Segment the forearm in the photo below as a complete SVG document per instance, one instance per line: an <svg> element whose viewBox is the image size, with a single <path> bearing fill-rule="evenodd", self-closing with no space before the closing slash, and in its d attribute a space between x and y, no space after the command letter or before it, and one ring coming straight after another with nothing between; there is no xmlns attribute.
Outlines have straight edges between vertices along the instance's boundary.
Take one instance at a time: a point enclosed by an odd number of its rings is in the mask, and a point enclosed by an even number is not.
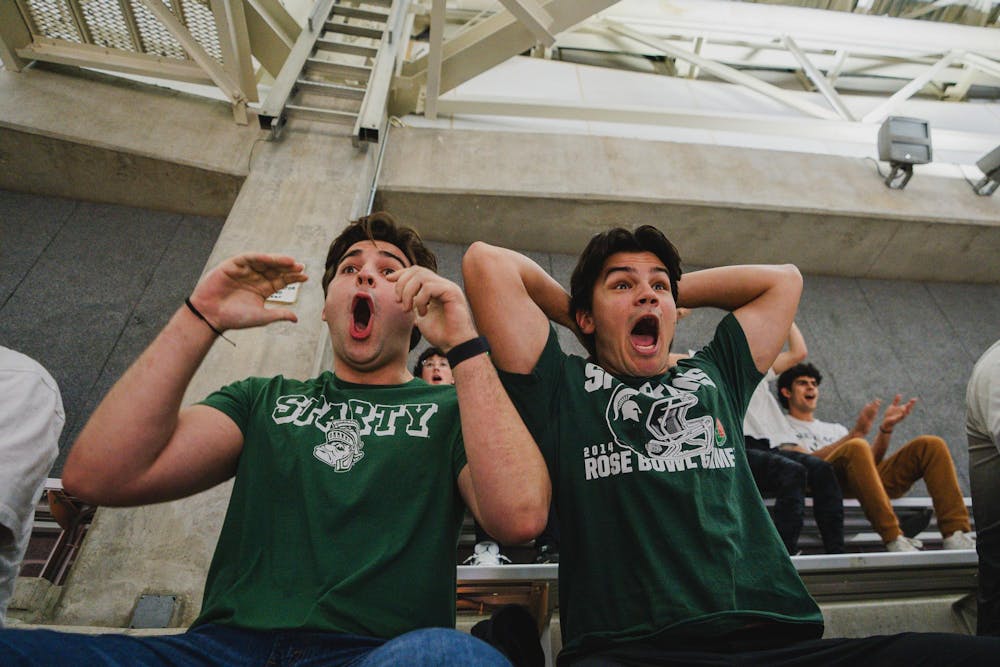
<svg viewBox="0 0 1000 667"><path fill-rule="evenodd" d="M678 304L687 307L710 306L732 311L743 329L756 368L763 374L771 367L782 348L796 311L802 288L802 277L794 265L745 265L709 269L685 275L679 282Z"/></svg>
<svg viewBox="0 0 1000 667"><path fill-rule="evenodd" d="M169 441L177 425L178 414L184 393L191 379L216 337L212 330L182 306L152 343L116 383L94 412L73 446L63 471L65 486L72 492L75 487L104 485L118 479L134 479L150 468Z"/></svg>
<svg viewBox="0 0 1000 667"><path fill-rule="evenodd" d="M562 287L534 262L519 253L480 242L472 244L464 256L462 267L466 293L478 330L488 338L493 350L493 361L498 368L515 373L528 373L533 369L547 341L550 320L576 329L569 314L568 297Z"/></svg>
<svg viewBox="0 0 1000 667"><path fill-rule="evenodd" d="M886 429L881 425L879 430L871 446L874 459L876 464L881 462L888 450L891 438L892 429Z"/></svg>
<svg viewBox="0 0 1000 667"><path fill-rule="evenodd" d="M483 354L464 361L454 368L455 384L458 396L465 446L479 520L484 529L503 543L519 543L535 537L546 525L551 494L551 487L545 463L536 444L507 395L488 356Z"/></svg>
<svg viewBox="0 0 1000 667"><path fill-rule="evenodd" d="M480 242L471 245L462 266L466 280L466 290L472 300L472 292L476 292L479 285L483 287L484 296L488 298L493 290L490 286L521 284L529 297L550 320L568 328L575 328L575 324L569 312L569 296L563 287L533 260L518 252ZM475 278L470 282L469 277Z"/></svg>
<svg viewBox="0 0 1000 667"><path fill-rule="evenodd" d="M788 285L789 277L798 273L793 265L738 265L712 268L684 274L678 285L678 305L689 308L712 307L732 311L747 305L770 291L782 289L794 289L794 284Z"/></svg>

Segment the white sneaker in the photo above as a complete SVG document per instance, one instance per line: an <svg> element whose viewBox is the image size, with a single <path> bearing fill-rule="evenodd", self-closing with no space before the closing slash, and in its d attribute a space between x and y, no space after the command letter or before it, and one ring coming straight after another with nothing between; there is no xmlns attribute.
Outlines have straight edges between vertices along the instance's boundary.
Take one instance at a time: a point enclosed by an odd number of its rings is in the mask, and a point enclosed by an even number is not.
<svg viewBox="0 0 1000 667"><path fill-rule="evenodd" d="M912 552L919 551L923 546L922 542L914 538L908 538L902 535L899 536L899 537L892 541L885 544L886 550L890 552Z"/></svg>
<svg viewBox="0 0 1000 667"><path fill-rule="evenodd" d="M961 550L976 549L976 544L975 539L971 534L960 531L957 531L952 534L944 538L942 542L942 549L951 550Z"/></svg>
<svg viewBox="0 0 1000 667"><path fill-rule="evenodd" d="M499 566L505 562L510 563L510 559L500 553L500 547L496 542L490 541L484 541L476 544L472 555L465 560L463 564L467 564L477 566Z"/></svg>

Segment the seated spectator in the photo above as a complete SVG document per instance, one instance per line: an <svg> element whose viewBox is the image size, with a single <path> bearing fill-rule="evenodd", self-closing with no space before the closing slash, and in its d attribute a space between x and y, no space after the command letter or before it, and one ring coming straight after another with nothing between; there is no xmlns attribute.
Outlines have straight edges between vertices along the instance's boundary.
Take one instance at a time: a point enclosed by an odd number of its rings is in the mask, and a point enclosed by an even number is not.
<svg viewBox="0 0 1000 667"><path fill-rule="evenodd" d="M795 433L798 445L784 445L783 449L811 454L829 462L834 468L845 494L858 499L867 517L889 551L914 551L923 547L920 541L904 535L889 500L905 494L917 480L923 478L933 502L945 549L970 549L975 547L967 511L947 444L940 437L924 435L912 440L886 459L892 431L913 409L915 398L903 403L898 394L884 412L876 437L870 444L866 439L879 413L881 400L873 400L861 409L854 427L850 430L840 424L824 422L815 418L822 375L813 364L800 363L783 372L778 379L778 400L788 411L787 419Z"/></svg>
<svg viewBox="0 0 1000 667"><path fill-rule="evenodd" d="M334 369L309 380L252 377L224 386L196 405L180 407L189 382L215 341L228 330L298 321L293 311L265 307L267 296L284 286L305 281L304 266L288 256L250 253L234 256L206 274L163 330L103 399L73 446L63 472L65 489L84 501L109 506L127 506L181 499L234 477L229 505L206 581L200 615L185 633L165 636L87 635L39 630L0 630L0 662L30 665L324 664L372 667L384 665L507 665L507 660L489 645L455 629L455 574L453 555L465 502L497 536L514 541L528 540L541 529L549 502L549 487L536 446L505 395L458 285L435 274L436 260L413 229L398 226L389 214L376 213L353 222L330 245L321 284L325 301L321 315L330 333ZM410 375L406 358L422 335L448 352L456 387L430 386Z"/></svg>
<svg viewBox="0 0 1000 667"><path fill-rule="evenodd" d="M798 538L803 524L804 494L808 489L813 497L813 513L826 553L844 553L844 519L842 491L830 464L820 458L790 449L783 449L782 445L793 446L798 442L768 384L781 373L806 358L808 352L805 340L795 322L790 328L786 350L781 352L753 393L744 420L744 435L747 441L747 457L756 482L762 493L774 495L776 499L773 515L776 527L790 554L796 553Z"/></svg>
<svg viewBox="0 0 1000 667"><path fill-rule="evenodd" d="M779 373L804 359L807 354L806 344L797 326L793 323L789 333L787 350L781 352L752 394L744 420L744 434L747 460L756 485L763 496L775 498L772 514L773 522L789 554L798 554L798 542L804 522L805 497L810 488L814 499L813 514L827 553L844 553L843 502L841 490L831 466L821 459L797 452L780 449L781 444L794 444L796 440L780 408L770 392L769 383ZM692 354L670 353L671 367L681 359L690 358ZM678 308L678 322L690 313L690 309Z"/></svg>
<svg viewBox="0 0 1000 667"><path fill-rule="evenodd" d="M50 469L58 454L58 442L65 420L61 396L56 382L42 366L27 356L0 345L0 460L0 628L4 625L8 605L30 536L34 517L34 509Z"/></svg>
<svg viewBox="0 0 1000 667"><path fill-rule="evenodd" d="M975 365L968 385L966 397L967 409L966 427L969 447L969 467L973 508L977 530L977 550L979 559L977 635L1000 635L1000 341L996 341L983 355Z"/></svg>

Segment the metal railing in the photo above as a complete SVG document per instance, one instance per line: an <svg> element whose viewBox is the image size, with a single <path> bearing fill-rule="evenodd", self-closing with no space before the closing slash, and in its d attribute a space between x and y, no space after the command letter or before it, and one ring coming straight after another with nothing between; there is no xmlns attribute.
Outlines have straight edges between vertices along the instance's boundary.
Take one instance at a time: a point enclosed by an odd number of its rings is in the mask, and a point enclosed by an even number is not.
<svg viewBox="0 0 1000 667"><path fill-rule="evenodd" d="M9 70L19 71L31 61L44 61L216 86L232 104L237 122L246 123L246 104L258 101L253 55L268 69L279 69L300 29L276 0L0 0L0 56Z"/></svg>

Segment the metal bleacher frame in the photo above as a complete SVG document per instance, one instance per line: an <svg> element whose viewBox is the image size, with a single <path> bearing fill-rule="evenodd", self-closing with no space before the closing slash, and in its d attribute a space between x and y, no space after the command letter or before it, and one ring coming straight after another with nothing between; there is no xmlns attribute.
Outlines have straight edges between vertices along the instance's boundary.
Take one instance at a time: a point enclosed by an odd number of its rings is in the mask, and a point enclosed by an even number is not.
<svg viewBox="0 0 1000 667"><path fill-rule="evenodd" d="M954 613L962 616L961 600L973 599L977 587L978 563L976 550L940 550L941 538L934 516L925 530L917 536L925 545L925 551L901 553L885 553L883 543L867 521L856 499L845 499L845 543L849 553L841 554L812 553L791 558L807 589L820 605L831 603L900 602L915 599L944 596L955 598ZM474 591L480 600L492 596L499 604L527 590L547 589L544 609L533 609L539 619L541 640L548 666L554 664L550 622L558 603L558 564L513 564L495 566L457 566L458 593L461 601L464 591ZM807 498L806 519L800 543L813 550L822 547L811 512L812 498ZM892 501L898 514L932 508L931 498L909 497ZM463 528L463 542L473 541L470 526ZM965 498L966 507L971 507L971 498ZM765 499L767 505L773 505L773 499Z"/></svg>

